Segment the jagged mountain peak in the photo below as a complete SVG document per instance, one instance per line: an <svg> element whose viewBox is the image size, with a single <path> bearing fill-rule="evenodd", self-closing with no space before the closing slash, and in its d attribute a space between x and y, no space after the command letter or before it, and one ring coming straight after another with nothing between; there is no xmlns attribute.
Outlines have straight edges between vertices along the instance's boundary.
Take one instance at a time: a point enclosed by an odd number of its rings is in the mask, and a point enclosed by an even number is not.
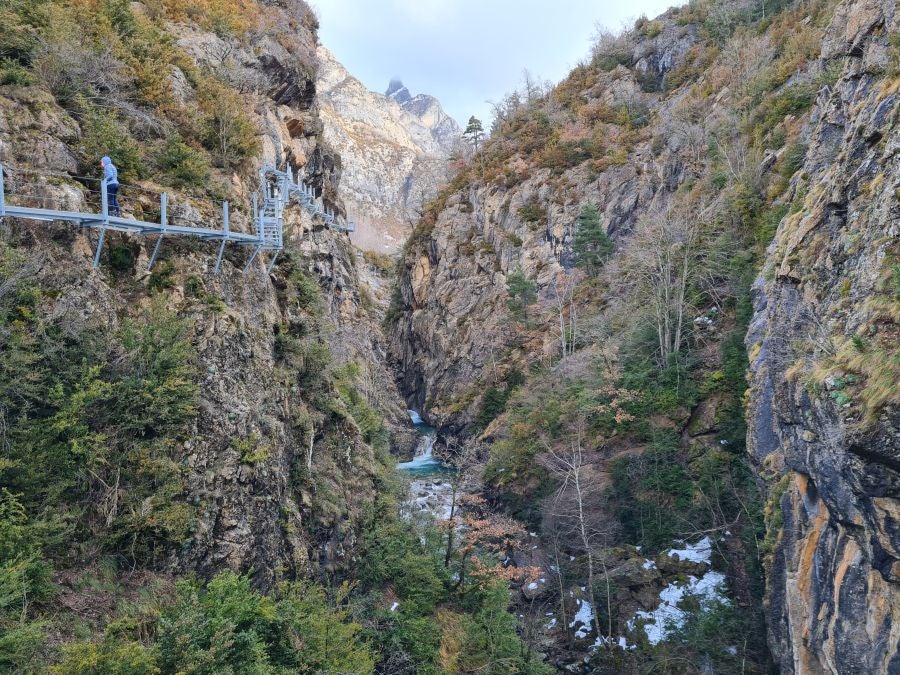
<svg viewBox="0 0 900 675"><path fill-rule="evenodd" d="M392 99L402 106L414 99L408 89L399 78L393 78L390 82L388 88L385 93L385 96Z"/></svg>

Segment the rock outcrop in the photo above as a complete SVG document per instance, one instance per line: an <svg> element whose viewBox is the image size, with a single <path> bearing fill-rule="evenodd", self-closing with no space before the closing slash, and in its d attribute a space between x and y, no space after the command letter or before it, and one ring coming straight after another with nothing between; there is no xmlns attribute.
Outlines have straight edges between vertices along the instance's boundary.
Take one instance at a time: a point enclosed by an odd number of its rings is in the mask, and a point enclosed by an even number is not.
<svg viewBox="0 0 900 675"><path fill-rule="evenodd" d="M384 252L395 252L408 234L422 204L432 198L448 177L450 153L461 138L459 127L442 109L435 98L423 95L412 97L402 84L392 86L387 96L370 91L344 68L326 48L319 47L318 89L325 139L331 146L340 148L343 165L340 193L357 228L352 240L361 247Z"/></svg>
<svg viewBox="0 0 900 675"><path fill-rule="evenodd" d="M457 122L446 113L440 103L435 97L425 94L412 95L402 81L393 79L385 93L386 97L394 101L405 111L418 118L423 125L430 130L433 137L440 147L446 150L451 150L458 145L461 134L461 130Z"/></svg>
<svg viewBox="0 0 900 675"><path fill-rule="evenodd" d="M810 190L797 213L781 222L754 290L754 317L747 339L751 360L751 391L748 410L750 452L759 472L767 481L771 556L768 562L768 609L770 644L784 673L900 673L900 408L897 403L900 375L897 359L900 262L900 132L897 127L900 101L895 84L876 81L888 66L889 38L899 30L895 2L842 2L826 35L821 59L844 64L837 83L821 90L810 120L809 147L803 169Z"/></svg>

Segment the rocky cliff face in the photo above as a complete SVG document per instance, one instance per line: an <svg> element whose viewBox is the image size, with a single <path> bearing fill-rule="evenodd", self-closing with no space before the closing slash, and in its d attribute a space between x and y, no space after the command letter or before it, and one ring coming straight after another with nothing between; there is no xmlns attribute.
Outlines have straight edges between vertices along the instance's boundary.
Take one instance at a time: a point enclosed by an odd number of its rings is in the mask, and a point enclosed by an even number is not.
<svg viewBox="0 0 900 675"><path fill-rule="evenodd" d="M358 227L352 238L357 245L379 251L396 251L410 230L418 208L435 194L448 177L448 159L454 144L459 142L460 130L454 121L444 113L436 99L422 95L413 98L401 83L384 95L369 91L340 64L326 48L320 46L318 86L325 139L335 147L340 147L343 164L341 195Z"/></svg>
<svg viewBox="0 0 900 675"><path fill-rule="evenodd" d="M889 64L889 38L899 30L895 2L841 3L825 36L821 59L844 66L835 85L821 90L809 123L808 148L801 180L809 189L798 212L782 221L767 256L764 271L754 287L754 318L746 340L751 354L751 390L748 409L750 452L769 489L768 517L773 546L768 565L768 607L770 642L784 673L900 673L900 409L897 405L900 370L897 360L900 240L900 139L896 82L877 81Z"/></svg>
<svg viewBox="0 0 900 675"><path fill-rule="evenodd" d="M556 351L558 338L552 334L554 281L561 271L573 269L572 243L576 219L583 204L595 203L611 237L628 231L642 214L663 210L680 184L702 170L687 140L660 128L625 129L615 124L603 124L609 149L599 161L548 169L520 150L504 161L502 178L483 179L481 165L475 165L467 179L458 177L435 203L406 250L406 273L397 284L404 310L390 335L391 353L402 379L401 386L418 409L426 410L432 422L461 430L471 423L484 391L480 379L501 356L522 347L525 352L549 359ZM681 99L643 91L634 71L620 66L597 74L596 81L576 83L581 97L597 110L632 107L648 117L653 110L661 119L671 118ZM660 37L635 44L635 58L656 81L675 66L693 42L697 27L671 24ZM536 283L540 299L534 318L539 327L525 334L509 320L507 282L509 275L517 270ZM591 134L580 120L566 124L573 143L583 142ZM718 104L708 111L710 126L724 117L726 108Z"/></svg>
<svg viewBox="0 0 900 675"><path fill-rule="evenodd" d="M347 236L326 228L299 208L289 210L283 260L269 276L260 260L242 275L248 252L228 249L221 275L211 275L214 250L186 239L165 239L154 276L145 272L152 241L111 234L106 244L136 250L136 262L126 272L110 270L106 257L98 271L90 267L96 234L57 223L10 222L6 235L22 243L35 263L33 278L40 287L53 290L41 310L47 321L64 321L71 331L96 324L112 329L150 304L155 291L162 287L166 305L188 321L198 360L200 403L194 427L175 460L184 468L184 490L171 499L192 509L191 536L159 566L174 571L196 571L207 576L225 568L253 573L257 585L269 587L280 579L348 566L363 509L373 500L380 464L370 443L335 390L328 410L298 383L281 346L286 336L308 334L311 324L331 324L318 339L330 352L335 366L354 362L366 383L367 402L385 411L399 439L403 437L407 414L384 364L378 329L361 304L355 254ZM330 207L344 211L338 193L341 157L324 141L310 57L317 43L314 21L304 3L261 4L259 20L269 28L244 40L219 35L191 22L166 24L168 31L196 68L228 68L226 76L247 86L244 92L262 152L241 169L225 177L233 194L232 228L248 229L247 205L258 180L256 172L263 162L305 171ZM46 203L88 211L84 186L66 175L79 167L75 152L83 141L80 122L39 85L0 88L0 137L9 193L38 192ZM218 224L218 205L191 192L170 188L170 217ZM291 276L298 270L314 281L323 296L324 316L317 320L298 300ZM123 186L124 210L152 209L161 189L148 181L141 186ZM187 101L196 94L181 71L173 73L171 87ZM303 468L311 451L310 476Z"/></svg>

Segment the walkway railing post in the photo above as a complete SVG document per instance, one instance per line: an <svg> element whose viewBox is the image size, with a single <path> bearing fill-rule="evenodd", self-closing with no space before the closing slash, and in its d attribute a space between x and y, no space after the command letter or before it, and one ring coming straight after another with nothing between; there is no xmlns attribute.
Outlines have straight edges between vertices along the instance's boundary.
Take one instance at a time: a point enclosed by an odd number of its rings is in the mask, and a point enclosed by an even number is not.
<svg viewBox="0 0 900 675"><path fill-rule="evenodd" d="M4 165L0 164L0 218L5 217L5 187L3 170L3 166Z"/></svg>
<svg viewBox="0 0 900 675"><path fill-rule="evenodd" d="M99 238L96 253L94 259L93 266L95 269L99 267L99 263L104 243L106 228L109 224L108 203L107 185L105 179L101 179L101 213L104 226L100 230Z"/></svg>
<svg viewBox="0 0 900 675"><path fill-rule="evenodd" d="M167 193L163 192L161 195L161 210L160 214L161 232L155 246L147 267L148 271L150 271L156 259L162 241L167 228L167 204L168 198Z"/></svg>
<svg viewBox="0 0 900 675"><path fill-rule="evenodd" d="M229 218L229 202L225 201L223 204L223 235L219 250L216 264L214 270L215 275L219 273L220 268L223 257L225 245L230 231Z"/></svg>
<svg viewBox="0 0 900 675"><path fill-rule="evenodd" d="M100 186L101 184L101 214L105 225L109 226L108 199L107 185L105 179L101 179Z"/></svg>

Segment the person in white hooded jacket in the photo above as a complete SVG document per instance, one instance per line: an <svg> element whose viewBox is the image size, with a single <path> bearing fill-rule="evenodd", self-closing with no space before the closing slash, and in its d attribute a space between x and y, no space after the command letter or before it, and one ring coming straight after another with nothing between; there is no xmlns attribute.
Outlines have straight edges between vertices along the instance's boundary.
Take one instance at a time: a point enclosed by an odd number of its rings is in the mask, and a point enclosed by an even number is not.
<svg viewBox="0 0 900 675"><path fill-rule="evenodd" d="M117 169L109 156L103 156L101 162L104 172L104 181L107 189L108 207L109 214L117 217L121 217L121 211L117 197L119 188L118 175Z"/></svg>

